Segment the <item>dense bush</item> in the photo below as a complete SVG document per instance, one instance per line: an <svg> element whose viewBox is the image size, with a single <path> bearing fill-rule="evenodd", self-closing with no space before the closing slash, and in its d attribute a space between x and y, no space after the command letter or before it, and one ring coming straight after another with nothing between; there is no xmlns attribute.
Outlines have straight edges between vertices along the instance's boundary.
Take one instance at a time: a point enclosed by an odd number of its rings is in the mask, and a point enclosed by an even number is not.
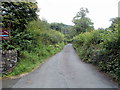
<svg viewBox="0 0 120 90"><path fill-rule="evenodd" d="M54 44L58 42L58 41L61 42L64 40L64 34L63 34L58 31L54 30L51 30L47 31L43 33L42 32L42 37L44 38L42 38L44 43L47 44L47 43L52 44Z"/></svg>
<svg viewBox="0 0 120 90"><path fill-rule="evenodd" d="M73 39L74 47L82 60L86 62L92 63L96 65L103 71L109 73L117 80L119 80L120 66L119 68L120 49L120 45L118 41L119 38L118 33L118 29L115 30L117 31L101 30L95 30L93 31L80 34Z"/></svg>
<svg viewBox="0 0 120 90"><path fill-rule="evenodd" d="M34 37L37 41L35 42L43 42L45 44L54 44L60 42L62 42L64 39L64 34L60 33L59 31L48 29L46 27L46 23L45 25L44 21L38 20L37 20L30 22L30 23L27 27L27 31L32 33L34 36Z"/></svg>
<svg viewBox="0 0 120 90"><path fill-rule="evenodd" d="M41 21L40 18L39 20L37 14L38 8L36 3L28 2L30 3L24 2L19 3L15 2L3 2L2 5L2 12L3 18L2 27L4 28L11 29L10 34L10 40L2 40L2 49L5 50L17 50L18 52L18 60L17 65L13 70L11 73L5 74L8 75L15 75L32 70L35 66L39 64L46 58L56 53L61 50L64 45L63 41L64 39L64 35L58 31L52 30L50 29L49 25L50 24L45 21ZM8 25L12 24L11 25L11 26Z"/></svg>
<svg viewBox="0 0 120 90"><path fill-rule="evenodd" d="M30 71L38 65L44 61L42 60L44 60L49 57L60 51L63 47L64 45L63 41L64 39L64 35L61 33L57 31L53 30L46 30L46 27L44 22L40 20L38 20L30 22L26 29L26 33L29 33L28 37L27 35L23 38L26 38L28 42L23 42L19 44L19 49L23 48L23 47L26 49L20 50L19 55L19 61L16 66L11 73L5 74L8 75L16 75L20 74L24 72L28 72ZM24 47L27 46L27 48ZM21 44L21 48L20 46ZM29 38L31 39L28 39Z"/></svg>
<svg viewBox="0 0 120 90"><path fill-rule="evenodd" d="M34 47L34 51L30 52L26 51L22 51L20 54L20 60L17 65L13 70L11 73L6 74L7 76L11 76L18 75L22 73L29 72L33 70L36 66L40 65L40 63L44 62L44 60L53 55L61 50L64 45L64 43L59 43L55 45L50 45L46 46L42 44L41 44L35 48Z"/></svg>

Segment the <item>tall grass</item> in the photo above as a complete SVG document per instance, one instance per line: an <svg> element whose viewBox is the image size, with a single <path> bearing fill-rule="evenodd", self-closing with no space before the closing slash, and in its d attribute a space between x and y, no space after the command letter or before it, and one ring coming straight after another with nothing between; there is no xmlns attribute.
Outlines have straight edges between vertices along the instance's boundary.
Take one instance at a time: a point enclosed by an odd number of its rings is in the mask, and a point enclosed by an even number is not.
<svg viewBox="0 0 120 90"><path fill-rule="evenodd" d="M35 48L36 51L28 53L30 52L26 51L22 51L20 56L20 60L17 65L10 74L9 72L7 76L11 76L18 75L23 73L32 71L35 67L39 65L49 57L55 54L61 50L64 45L64 43L60 43L55 45L44 46L42 45ZM56 45L58 46L60 47L56 47Z"/></svg>

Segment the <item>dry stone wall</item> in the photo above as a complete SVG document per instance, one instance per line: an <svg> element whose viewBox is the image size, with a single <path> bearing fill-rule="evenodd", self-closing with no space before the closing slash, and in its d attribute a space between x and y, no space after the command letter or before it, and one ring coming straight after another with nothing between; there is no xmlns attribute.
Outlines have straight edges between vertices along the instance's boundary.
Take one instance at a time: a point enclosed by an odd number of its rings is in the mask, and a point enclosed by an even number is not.
<svg viewBox="0 0 120 90"><path fill-rule="evenodd" d="M4 75L6 72L10 72L16 64L17 62L17 51L15 50L10 50L4 51L0 50L0 73L1 71Z"/></svg>

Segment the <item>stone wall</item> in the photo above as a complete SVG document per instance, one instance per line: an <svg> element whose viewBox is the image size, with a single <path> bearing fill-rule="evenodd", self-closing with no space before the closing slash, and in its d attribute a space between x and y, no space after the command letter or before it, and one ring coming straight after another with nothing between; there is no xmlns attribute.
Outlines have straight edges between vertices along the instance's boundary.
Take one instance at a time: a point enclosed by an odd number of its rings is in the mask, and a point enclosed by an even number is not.
<svg viewBox="0 0 120 90"><path fill-rule="evenodd" d="M0 58L1 56L0 61L0 73L1 71L4 75L6 72L10 72L16 64L17 62L17 51L16 50L12 50L2 51L1 49L0 54Z"/></svg>

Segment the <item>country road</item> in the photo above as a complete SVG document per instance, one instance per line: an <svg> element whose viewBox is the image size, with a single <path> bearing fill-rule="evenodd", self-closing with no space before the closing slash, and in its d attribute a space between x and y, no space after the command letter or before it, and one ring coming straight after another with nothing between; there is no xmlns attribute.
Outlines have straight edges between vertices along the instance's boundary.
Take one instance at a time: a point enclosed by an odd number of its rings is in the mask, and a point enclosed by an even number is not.
<svg viewBox="0 0 120 90"><path fill-rule="evenodd" d="M113 83L110 79L103 74L102 74L93 66L89 64L87 64L81 61L75 52L71 44L69 44L65 46L61 52L57 54L52 57L40 67L36 70L32 72L26 76L23 77L17 80L15 80L11 81L11 86L9 83L9 87L16 88L116 88L118 87L117 84ZM3 86L4 88L7 87L7 86L10 81L3 81Z"/></svg>

